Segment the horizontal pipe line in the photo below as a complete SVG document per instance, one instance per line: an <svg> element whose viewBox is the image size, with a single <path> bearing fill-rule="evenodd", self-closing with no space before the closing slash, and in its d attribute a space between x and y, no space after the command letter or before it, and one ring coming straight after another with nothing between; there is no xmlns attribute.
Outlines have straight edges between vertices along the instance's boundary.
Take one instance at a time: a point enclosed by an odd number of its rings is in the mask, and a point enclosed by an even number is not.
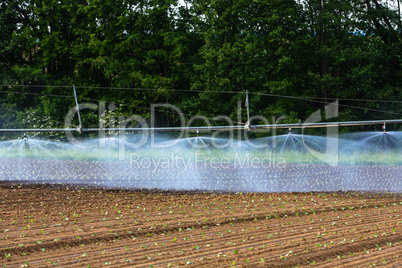
<svg viewBox="0 0 402 268"><path fill-rule="evenodd" d="M355 126L364 125L384 124L389 124L402 123L402 119L396 119L392 120L381 120L363 121L359 121L337 122L327 122L313 123L309 123L298 124L296 123L292 124L288 124L266 125L262 125L250 126L251 128L255 127L259 129L264 128L262 129L275 128L290 128L288 127L297 128L309 128L330 127Z"/></svg>
<svg viewBox="0 0 402 268"><path fill-rule="evenodd" d="M0 132L57 132L74 131L79 131L76 129L70 129L57 128L53 129L0 129Z"/></svg>
<svg viewBox="0 0 402 268"><path fill-rule="evenodd" d="M42 129L0 129L0 132L86 132L109 131L126 131L124 132L138 131L206 131L223 130L221 131L239 130L243 130L246 128L243 126L213 126L209 127L169 127L147 128L81 128L83 129L75 128L64 128ZM402 123L402 119L396 119L392 120L385 120L363 121L335 122L306 123L299 124L295 123L291 124L282 124L260 125L250 125L250 130L267 129L283 129L291 127L294 128L310 128L333 127L354 126L365 125L384 124L389 124Z"/></svg>

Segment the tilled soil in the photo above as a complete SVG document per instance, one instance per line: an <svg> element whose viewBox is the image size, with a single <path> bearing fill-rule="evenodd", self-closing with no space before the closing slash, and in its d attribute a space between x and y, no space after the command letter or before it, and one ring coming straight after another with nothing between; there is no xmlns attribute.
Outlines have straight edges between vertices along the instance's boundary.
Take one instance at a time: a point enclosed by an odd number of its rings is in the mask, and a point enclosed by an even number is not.
<svg viewBox="0 0 402 268"><path fill-rule="evenodd" d="M213 267L240 266L289 267L315 265L321 267L370 267L374 266L397 267L402 266L402 194L366 192L261 193L235 193L188 191L124 190L68 185L34 184L22 184L18 182L0 182L0 263L2 267L104 267L165 267L172 266Z"/></svg>

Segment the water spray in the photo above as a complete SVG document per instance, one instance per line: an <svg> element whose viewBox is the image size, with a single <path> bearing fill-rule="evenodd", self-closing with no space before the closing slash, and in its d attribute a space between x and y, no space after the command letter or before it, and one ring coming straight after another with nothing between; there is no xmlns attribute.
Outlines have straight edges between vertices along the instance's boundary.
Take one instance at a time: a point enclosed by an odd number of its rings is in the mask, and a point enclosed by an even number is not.
<svg viewBox="0 0 402 268"><path fill-rule="evenodd" d="M22 139L24 141L28 141L28 138L25 131L24 134L24 135Z"/></svg>

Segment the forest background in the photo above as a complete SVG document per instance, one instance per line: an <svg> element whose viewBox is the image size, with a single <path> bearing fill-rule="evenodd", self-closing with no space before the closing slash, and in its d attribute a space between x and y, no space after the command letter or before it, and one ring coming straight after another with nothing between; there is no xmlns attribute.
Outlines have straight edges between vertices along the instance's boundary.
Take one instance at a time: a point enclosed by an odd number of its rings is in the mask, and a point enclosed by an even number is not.
<svg viewBox="0 0 402 268"><path fill-rule="evenodd" d="M326 104L339 100L339 115L335 121L400 119L402 114L401 96L402 66L402 27L399 0L390 1L370 0L195 0L191 1L163 0L27 0L3 0L0 4L0 128L49 128L64 127L64 119L69 110L75 106L72 85L76 85L79 102L92 102L105 101L107 110L106 119L118 116L139 115L148 120L151 116L151 103L169 103L181 109L187 118L200 115L210 118L214 125L226 125L226 121L212 120L215 116L224 115L238 123L238 102L244 107L245 91L249 92L250 114L262 116L269 119L287 116L279 123L294 123L305 119L318 109L323 110ZM158 108L157 126L179 126L180 120L176 113L168 108ZM84 127L99 127L98 112L82 111ZM245 108L240 121L244 124L247 120ZM105 126L111 126L112 122L107 121Z"/></svg>

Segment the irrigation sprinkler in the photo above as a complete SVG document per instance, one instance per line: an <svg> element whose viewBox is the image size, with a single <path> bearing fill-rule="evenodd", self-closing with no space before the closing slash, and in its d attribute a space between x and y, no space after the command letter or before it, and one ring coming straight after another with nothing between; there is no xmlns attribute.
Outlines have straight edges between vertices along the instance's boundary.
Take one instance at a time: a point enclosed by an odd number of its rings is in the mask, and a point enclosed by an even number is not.
<svg viewBox="0 0 402 268"><path fill-rule="evenodd" d="M24 141L28 141L28 138L25 131L24 134L24 135L22 139Z"/></svg>
<svg viewBox="0 0 402 268"><path fill-rule="evenodd" d="M292 134L292 127L289 127L289 134Z"/></svg>
<svg viewBox="0 0 402 268"><path fill-rule="evenodd" d="M384 133L385 131L386 133L386 125L384 120L384 123L382 127Z"/></svg>

